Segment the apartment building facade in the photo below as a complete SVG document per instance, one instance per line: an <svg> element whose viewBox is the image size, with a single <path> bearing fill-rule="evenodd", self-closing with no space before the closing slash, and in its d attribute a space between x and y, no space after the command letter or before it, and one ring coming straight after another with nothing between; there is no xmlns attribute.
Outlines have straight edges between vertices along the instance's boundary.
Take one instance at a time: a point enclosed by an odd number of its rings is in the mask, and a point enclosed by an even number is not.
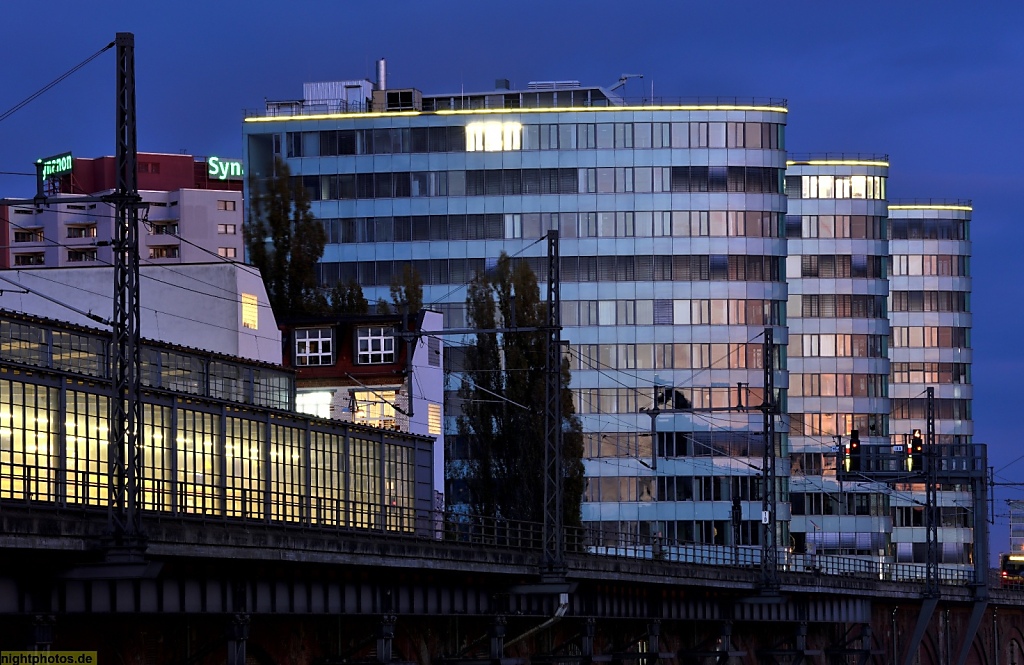
<svg viewBox="0 0 1024 665"><path fill-rule="evenodd" d="M140 259L145 263L192 263L224 260L241 261L244 255L241 166L239 161L153 153L139 153L139 194L148 207L140 216ZM15 268L111 265L115 212L110 204L74 201L75 196L100 195L113 191L117 185L114 157L71 158L71 171L53 178L46 185L54 192L48 206L9 206L6 211L9 240L4 256L5 266Z"/></svg>

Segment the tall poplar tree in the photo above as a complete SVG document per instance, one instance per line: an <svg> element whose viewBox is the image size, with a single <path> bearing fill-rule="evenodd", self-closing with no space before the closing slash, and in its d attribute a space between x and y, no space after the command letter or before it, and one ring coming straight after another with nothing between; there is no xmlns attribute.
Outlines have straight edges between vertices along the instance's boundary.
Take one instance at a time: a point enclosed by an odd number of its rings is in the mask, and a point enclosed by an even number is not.
<svg viewBox="0 0 1024 665"><path fill-rule="evenodd" d="M540 522L543 518L545 441L546 332L512 332L508 333L477 333L475 343L466 349L466 367L460 393L463 406L458 422L460 435L468 440L468 458L448 466L464 475L474 510L483 515ZM472 328L487 329L516 326L533 327L545 325L547 305L540 298L537 278L524 260L513 262L503 252L492 275L477 273L467 290L467 318ZM579 526L584 483L582 430L571 399L568 364L563 362L561 396L563 436L563 520L566 527Z"/></svg>
<svg viewBox="0 0 1024 665"><path fill-rule="evenodd" d="M327 300L319 286L317 263L323 255L327 237L322 224L311 212L309 198L301 183L293 182L287 164L278 158L274 175L262 180L251 179L248 218L245 229L247 246L251 264L260 269L273 311L277 317L326 312Z"/></svg>

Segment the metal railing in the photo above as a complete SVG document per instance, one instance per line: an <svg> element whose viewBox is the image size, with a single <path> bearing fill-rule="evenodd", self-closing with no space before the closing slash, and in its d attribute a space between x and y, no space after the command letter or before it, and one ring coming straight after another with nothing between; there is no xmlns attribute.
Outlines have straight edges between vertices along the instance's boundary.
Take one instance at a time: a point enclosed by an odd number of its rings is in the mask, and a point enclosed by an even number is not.
<svg viewBox="0 0 1024 665"><path fill-rule="evenodd" d="M346 524L323 524L301 517L294 521L185 512L144 511L143 524L153 525L151 543L167 537L158 534L163 526L203 525L202 533L211 534L210 527L244 526L246 533L319 535L334 542L341 536L391 541L411 541L538 554L543 546L543 527L540 523L483 516L451 511L436 511L396 508L386 521ZM680 542L655 536L611 532L578 527L566 529L566 550L569 557L659 561L689 566L723 567L747 570L760 570L762 549L756 545L736 546ZM779 548L780 571L810 578L843 577L892 582L925 583L926 564L899 563L873 558L840 555L795 553L786 548ZM0 533L17 533L19 523L26 529L37 528L39 518L52 516L69 521L69 535L86 535L106 523L106 509L97 505L57 505L48 502L0 499L0 517L23 517L31 519L0 521L7 526ZM973 569L940 564L939 577L941 585L964 586L974 583ZM1017 578L1010 580L992 580L992 587L1024 591L1024 582Z"/></svg>
<svg viewBox="0 0 1024 665"><path fill-rule="evenodd" d="M611 98L597 97L588 100L582 94L592 88L577 88L572 89L517 91L519 92L496 91L492 94L452 95L424 96L422 113L457 110L461 111L506 109L510 111L541 108L553 110L576 108L655 107L734 107L787 108L788 100L784 98L703 96L685 97L615 97ZM284 102L280 105L263 109L243 109L243 118L268 117L298 117L312 115L369 113L386 111L367 104L351 104L340 100L314 103ZM530 103L541 99L538 95L549 95L553 92L559 93L559 101L554 105L549 106ZM519 94L519 100L508 101L515 96ZM574 93L570 98L567 93Z"/></svg>
<svg viewBox="0 0 1024 665"><path fill-rule="evenodd" d="M858 153L836 152L824 152L822 153L793 153L788 155L788 161L797 163L813 161L874 161L889 162L889 155L881 153Z"/></svg>

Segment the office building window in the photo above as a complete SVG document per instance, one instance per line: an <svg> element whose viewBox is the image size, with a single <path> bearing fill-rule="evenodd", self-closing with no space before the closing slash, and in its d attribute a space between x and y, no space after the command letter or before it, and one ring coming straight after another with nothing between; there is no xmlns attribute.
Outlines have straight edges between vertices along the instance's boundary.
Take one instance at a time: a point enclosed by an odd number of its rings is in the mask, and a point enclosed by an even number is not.
<svg viewBox="0 0 1024 665"><path fill-rule="evenodd" d="M358 328L357 335L357 364L383 364L395 362L395 341L392 329L381 327Z"/></svg>
<svg viewBox="0 0 1024 665"><path fill-rule="evenodd" d="M223 235L236 235L236 224L217 224L217 233Z"/></svg>
<svg viewBox="0 0 1024 665"><path fill-rule="evenodd" d="M315 328L311 329L295 329L295 366L320 366L333 364L333 332L331 328Z"/></svg>
<svg viewBox="0 0 1024 665"><path fill-rule="evenodd" d="M230 200L217 200L217 210L222 211L236 211L236 201Z"/></svg>
<svg viewBox="0 0 1024 665"><path fill-rule="evenodd" d="M236 258L237 253L237 249L233 247L219 247L217 251L218 256L226 258Z"/></svg>

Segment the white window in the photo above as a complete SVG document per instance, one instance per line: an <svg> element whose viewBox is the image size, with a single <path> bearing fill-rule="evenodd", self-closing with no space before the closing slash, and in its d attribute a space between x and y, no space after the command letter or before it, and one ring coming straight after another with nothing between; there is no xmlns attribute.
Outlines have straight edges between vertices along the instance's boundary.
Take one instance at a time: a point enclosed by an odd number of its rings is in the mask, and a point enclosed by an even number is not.
<svg viewBox="0 0 1024 665"><path fill-rule="evenodd" d="M217 251L218 256L226 258L236 258L237 252L236 248L232 247L219 247Z"/></svg>
<svg viewBox="0 0 1024 665"><path fill-rule="evenodd" d="M217 230L218 234L236 235L236 224L217 224Z"/></svg>
<svg viewBox="0 0 1024 665"><path fill-rule="evenodd" d="M217 210L222 211L236 211L236 201L230 200L217 200Z"/></svg>
<svg viewBox="0 0 1024 665"><path fill-rule="evenodd" d="M295 329L295 366L320 366L333 364L333 337L331 328L316 328L312 329Z"/></svg>
<svg viewBox="0 0 1024 665"><path fill-rule="evenodd" d="M381 327L358 328L357 337L358 348L357 359L357 364L386 364L395 362L395 342L392 329Z"/></svg>

